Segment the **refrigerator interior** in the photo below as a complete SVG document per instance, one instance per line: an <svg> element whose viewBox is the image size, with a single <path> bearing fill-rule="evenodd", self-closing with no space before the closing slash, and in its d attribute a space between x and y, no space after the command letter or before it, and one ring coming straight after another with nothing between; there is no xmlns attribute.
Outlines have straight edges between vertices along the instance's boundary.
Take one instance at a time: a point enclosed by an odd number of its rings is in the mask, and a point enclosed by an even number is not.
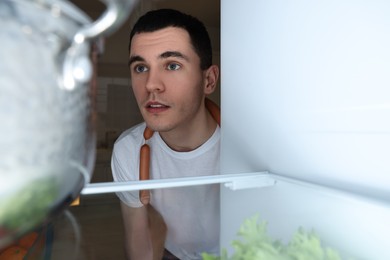
<svg viewBox="0 0 390 260"><path fill-rule="evenodd" d="M387 158L390 153L390 27L390 3L386 1L325 1L321 2L305 0L291 1L243 1L221 0L221 59L222 77L221 88L222 130L221 174L267 171L282 177L274 186L238 191L222 190L222 247L232 249L230 244L244 219L256 213L269 223L270 233L277 238L287 241L299 226L317 231L325 243L359 259L389 259L390 232L387 222L390 216L390 165Z"/></svg>
<svg viewBox="0 0 390 260"><path fill-rule="evenodd" d="M387 204L337 191L319 187L313 187L309 185L292 183L284 181L278 181L275 186L232 191L226 188L222 188L221 229L221 247L228 249L230 256L234 251L231 245L233 240L242 239L236 234L244 221L254 216L259 216L259 222L267 221L267 233L273 240L281 240L283 244L287 245L299 228L303 228L306 233L314 231L322 243L322 247L336 250L342 259L388 259L390 254L388 249L390 245L390 226L387 222L390 218L390 209Z"/></svg>

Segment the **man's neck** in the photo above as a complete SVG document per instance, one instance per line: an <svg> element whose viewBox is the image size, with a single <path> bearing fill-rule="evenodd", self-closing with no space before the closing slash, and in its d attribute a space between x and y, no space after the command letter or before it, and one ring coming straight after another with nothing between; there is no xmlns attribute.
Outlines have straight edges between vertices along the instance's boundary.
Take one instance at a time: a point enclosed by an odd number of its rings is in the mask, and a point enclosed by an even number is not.
<svg viewBox="0 0 390 260"><path fill-rule="evenodd" d="M186 152L194 150L199 147L209 139L214 133L217 126L216 122L207 110L205 110L205 114L203 119L202 119L201 123L191 124L187 125L185 128L176 130L171 132L161 132L159 133L161 137L168 146L172 149L176 151L182 152Z"/></svg>

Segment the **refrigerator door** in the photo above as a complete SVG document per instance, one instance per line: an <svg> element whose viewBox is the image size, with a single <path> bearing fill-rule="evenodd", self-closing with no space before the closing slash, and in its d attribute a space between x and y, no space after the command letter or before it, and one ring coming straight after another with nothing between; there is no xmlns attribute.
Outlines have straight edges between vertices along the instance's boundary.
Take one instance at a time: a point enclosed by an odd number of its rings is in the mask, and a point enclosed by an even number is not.
<svg viewBox="0 0 390 260"><path fill-rule="evenodd" d="M288 240L294 230L300 225L308 229L315 228L330 245L340 245L340 249L366 259L386 259L390 235L386 222L390 215L387 204L390 200L390 166L388 158L390 151L390 44L390 1L317 1L301 0L287 1L221 0L221 40L222 74L222 143L221 174L264 171L295 179L325 187L336 188L358 196L351 200L342 196L332 195L332 189L323 194L322 188L307 188L292 182L279 181L275 187L235 192L222 190L222 233L223 245L228 246L243 219L256 211L269 222L271 231L277 238Z"/></svg>

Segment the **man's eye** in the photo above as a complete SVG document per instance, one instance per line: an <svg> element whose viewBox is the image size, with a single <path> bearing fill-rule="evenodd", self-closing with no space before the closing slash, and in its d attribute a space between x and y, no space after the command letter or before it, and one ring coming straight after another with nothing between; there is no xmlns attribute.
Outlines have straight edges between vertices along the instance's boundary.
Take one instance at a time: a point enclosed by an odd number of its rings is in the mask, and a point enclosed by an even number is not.
<svg viewBox="0 0 390 260"><path fill-rule="evenodd" d="M134 67L134 71L137 73L142 73L147 71L148 70L146 66L140 65L138 65Z"/></svg>
<svg viewBox="0 0 390 260"><path fill-rule="evenodd" d="M170 70L175 71L173 70L178 70L182 67L178 64L176 63L170 63L169 65L168 63L167 69Z"/></svg>

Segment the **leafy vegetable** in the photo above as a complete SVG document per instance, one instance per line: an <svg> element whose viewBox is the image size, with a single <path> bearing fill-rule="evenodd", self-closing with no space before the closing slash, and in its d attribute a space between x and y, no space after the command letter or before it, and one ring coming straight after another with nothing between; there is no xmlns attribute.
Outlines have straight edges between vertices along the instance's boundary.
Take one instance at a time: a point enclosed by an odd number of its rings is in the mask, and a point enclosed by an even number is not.
<svg viewBox="0 0 390 260"><path fill-rule="evenodd" d="M299 228L297 232L293 236L290 242L286 246L280 240L274 240L269 236L267 234L267 222L264 221L260 223L258 221L258 215L253 216L253 217L246 219L240 228L237 235L242 238L232 242L232 245L235 250L234 254L229 258L226 249L223 250L221 256L214 256L206 253L202 254L203 260L256 260L260 259L273 260L342 260L337 251L327 247L325 249L321 244L321 240L314 231L306 232L303 228Z"/></svg>
<svg viewBox="0 0 390 260"><path fill-rule="evenodd" d="M29 183L19 190L15 192L0 203L0 227L5 230L14 231L18 229L27 229L32 227L44 219L54 201L58 195L58 185L53 177L46 177L37 179Z"/></svg>

